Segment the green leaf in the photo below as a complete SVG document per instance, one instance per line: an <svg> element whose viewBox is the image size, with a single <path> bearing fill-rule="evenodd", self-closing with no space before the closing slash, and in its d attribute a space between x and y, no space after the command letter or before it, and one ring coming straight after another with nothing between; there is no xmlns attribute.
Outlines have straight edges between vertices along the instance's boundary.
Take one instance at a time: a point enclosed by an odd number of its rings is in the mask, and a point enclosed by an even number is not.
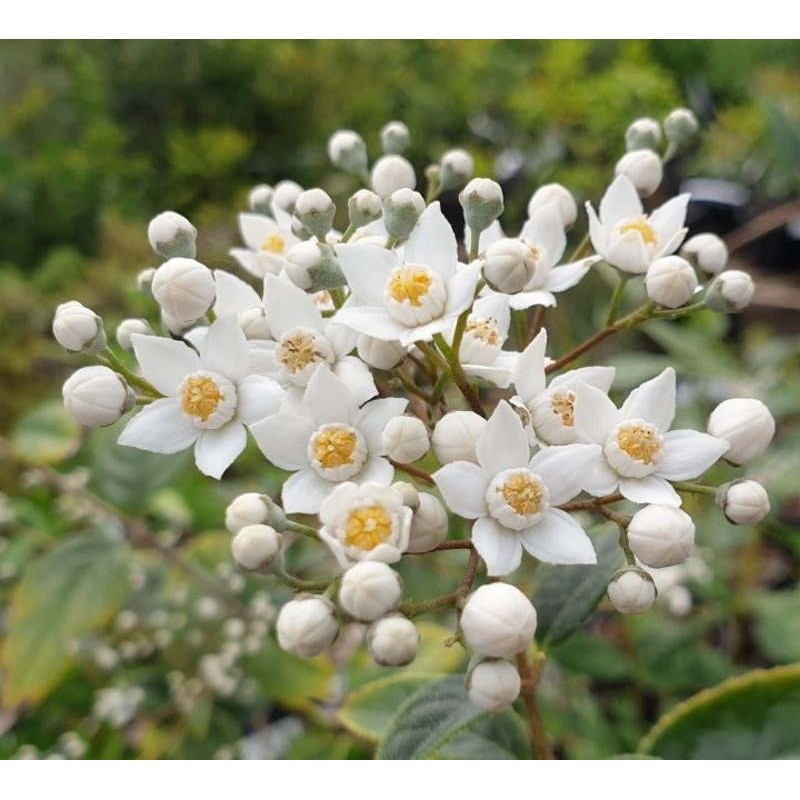
<svg viewBox="0 0 800 800"><path fill-rule="evenodd" d="M757 759L800 758L800 663L789 666L754 671L703 691L677 706L660 720L643 740L638 749L638 753L672 759Z"/></svg>
<svg viewBox="0 0 800 800"><path fill-rule="evenodd" d="M122 541L113 541L99 534L78 536L60 545L29 565L11 597L7 636L0 651L0 663L6 675L2 688L4 705L12 706L25 702L38 702L57 685L70 666L69 645L72 639L99 627L117 612L127 589L127 547Z"/></svg>
<svg viewBox="0 0 800 800"><path fill-rule="evenodd" d="M764 654L773 661L779 663L800 662L800 588L773 593L762 592L755 595L750 601L755 623L755 635Z"/></svg>
<svg viewBox="0 0 800 800"><path fill-rule="evenodd" d="M532 600L538 615L537 637L541 644L552 644L567 637L582 624L604 596L609 581L622 559L616 532L605 531L593 537L598 563L594 565L544 565L539 568L539 581Z"/></svg>
<svg viewBox="0 0 800 800"><path fill-rule="evenodd" d="M470 704L465 688L463 676L451 676L422 685L398 710L377 751L377 758L391 760L444 759L515 759L527 757L527 748L519 721L511 711L495 716L482 711Z"/></svg>
<svg viewBox="0 0 800 800"><path fill-rule="evenodd" d="M77 422L67 413L60 401L52 400L38 406L23 416L14 428L11 437L12 450L15 458L25 464L38 466L56 464L71 456L78 450L81 440L81 429Z"/></svg>

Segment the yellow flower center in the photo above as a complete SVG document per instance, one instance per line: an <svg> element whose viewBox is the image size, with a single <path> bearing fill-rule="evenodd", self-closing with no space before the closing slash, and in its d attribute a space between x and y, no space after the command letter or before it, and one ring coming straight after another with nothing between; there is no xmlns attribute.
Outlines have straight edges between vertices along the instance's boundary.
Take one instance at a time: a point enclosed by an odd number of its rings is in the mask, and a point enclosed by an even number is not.
<svg viewBox="0 0 800 800"><path fill-rule="evenodd" d="M480 319L467 321L465 333L472 335L474 338L493 346L499 344L499 336L494 319Z"/></svg>
<svg viewBox="0 0 800 800"><path fill-rule="evenodd" d="M407 302L416 307L420 306L424 297L429 293L433 279L427 271L411 267L400 267L394 271L389 282L389 295L398 303Z"/></svg>
<svg viewBox="0 0 800 800"><path fill-rule="evenodd" d="M354 431L341 427L331 427L321 431L315 438L313 445L314 456L321 466L326 469L333 469L353 463L358 441L357 435Z"/></svg>
<svg viewBox="0 0 800 800"><path fill-rule="evenodd" d="M285 248L285 239L279 234L275 232L268 234L261 244L261 251L276 255L279 255L283 253Z"/></svg>
<svg viewBox="0 0 800 800"><path fill-rule="evenodd" d="M278 358L281 364L292 373L299 373L316 360L321 359L322 355L318 350L314 336L303 333L297 333L282 340L278 350Z"/></svg>
<svg viewBox="0 0 800 800"><path fill-rule="evenodd" d="M619 229L620 234L623 235L631 231L635 231L639 233L644 243L649 245L658 243L658 236L647 220L646 216L640 216L621 225Z"/></svg>
<svg viewBox="0 0 800 800"><path fill-rule="evenodd" d="M188 377L183 386L181 400L182 409L188 415L199 419L204 423L212 416L221 402L225 399L214 379L207 376Z"/></svg>
<svg viewBox="0 0 800 800"><path fill-rule="evenodd" d="M649 465L655 462L661 451L662 445L656 432L649 427L638 424L633 424L620 429L617 434L617 443L621 451L625 452L630 458L641 463Z"/></svg>
<svg viewBox="0 0 800 800"><path fill-rule="evenodd" d="M371 550L389 538L392 526L391 518L383 506L373 505L357 509L350 513L346 524L345 535L345 545L349 547L355 547L364 551Z"/></svg>
<svg viewBox="0 0 800 800"><path fill-rule="evenodd" d="M552 409L554 413L560 416L562 423L565 427L574 427L574 408L575 394L572 390L562 393L553 395L551 402Z"/></svg>
<svg viewBox="0 0 800 800"><path fill-rule="evenodd" d="M539 482L530 475L523 473L510 475L499 490L505 501L513 510L517 514L521 516L531 516L541 512L543 505L543 494Z"/></svg>

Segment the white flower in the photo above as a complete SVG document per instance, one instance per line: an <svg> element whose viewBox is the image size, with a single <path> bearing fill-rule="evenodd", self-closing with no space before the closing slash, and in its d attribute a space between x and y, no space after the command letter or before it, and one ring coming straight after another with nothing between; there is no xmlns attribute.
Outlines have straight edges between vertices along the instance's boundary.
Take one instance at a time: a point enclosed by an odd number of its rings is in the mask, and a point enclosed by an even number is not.
<svg viewBox="0 0 800 800"><path fill-rule="evenodd" d="M487 420L472 411L461 410L447 413L436 423L432 437L431 442L436 457L440 464L446 464L457 461L467 461L477 463L476 444L479 436L485 427Z"/></svg>
<svg viewBox="0 0 800 800"><path fill-rule="evenodd" d="M385 153L390 154L400 154L406 150L410 142L410 135L408 127L401 121L390 121L381 129L380 136L382 147Z"/></svg>
<svg viewBox="0 0 800 800"><path fill-rule="evenodd" d="M537 614L533 605L519 589L507 583L495 582L483 585L470 595L461 613L460 626L469 649L477 655L495 658L509 658L526 649L533 640L537 625Z"/></svg>
<svg viewBox="0 0 800 800"><path fill-rule="evenodd" d="M367 645L370 653L375 661L382 666L404 666L409 664L415 659L419 643L419 634L413 622L402 615L396 614L382 618L371 625L367 633Z"/></svg>
<svg viewBox="0 0 800 800"><path fill-rule="evenodd" d="M735 481L722 488L717 497L717 503L729 521L734 524L741 525L754 525L763 520L770 513L770 502L766 491L761 484L753 480L748 479Z"/></svg>
<svg viewBox="0 0 800 800"><path fill-rule="evenodd" d="M170 259L157 268L152 280L151 288L153 296L163 310L175 323L189 325L204 316L211 307L215 298L215 285L212 273L206 266L191 258L174 257Z"/></svg>
<svg viewBox="0 0 800 800"><path fill-rule="evenodd" d="M118 326L115 333L116 339L119 345L125 350L132 351L131 335L135 334L146 335L154 335L152 329L147 321L143 319L130 318L122 321Z"/></svg>
<svg viewBox="0 0 800 800"><path fill-rule="evenodd" d="M600 204L598 217L590 203L586 204L589 221L591 241L596 252L613 265L625 272L636 274L644 273L653 261L676 250L684 238L687 229L683 227L690 195L683 194L671 199L650 214L645 214L635 187L625 175L618 175L607 190Z"/></svg>
<svg viewBox="0 0 800 800"><path fill-rule="evenodd" d="M582 487L598 496L612 493L618 488L621 494L632 502L680 506L682 501L669 482L695 479L718 460L728 449L728 443L719 438L691 430L670 431L675 412L675 372L670 366L656 377L642 384L631 392L620 409L599 389L586 385L577 389L574 407L574 422L580 434L603 448L603 457L598 460L594 476Z"/></svg>
<svg viewBox="0 0 800 800"><path fill-rule="evenodd" d="M263 495L256 493L246 493L236 497L226 508L225 519L226 528L233 535L237 534L241 529L247 526L265 523L269 516L269 507Z"/></svg>
<svg viewBox="0 0 800 800"><path fill-rule="evenodd" d="M630 152L644 148L648 148L654 151L658 149L661 142L662 136L661 127L658 121L649 117L642 117L634 120L629 126L625 134L626 150Z"/></svg>
<svg viewBox="0 0 800 800"><path fill-rule="evenodd" d="M398 341L403 345L432 340L434 334L449 329L460 313L472 304L480 265L458 265L456 238L449 224L442 214L438 203L433 203L426 210L406 242L402 262L395 252L367 244L341 245L335 248L352 293L351 301L335 315L335 321L359 332L387 341Z"/></svg>
<svg viewBox="0 0 800 800"><path fill-rule="evenodd" d="M470 701L473 705L483 710L493 712L501 712L508 708L519 696L521 688L521 679L515 666L506 659L483 659L468 674L466 685Z"/></svg>
<svg viewBox="0 0 800 800"><path fill-rule="evenodd" d="M539 187L533 194L529 200L527 208L528 217L532 217L536 211L544 205L555 204L557 208L562 227L567 228L573 226L577 218L578 209L574 198L567 188L557 183L550 183Z"/></svg>
<svg viewBox="0 0 800 800"><path fill-rule="evenodd" d="M70 301L57 306L52 325L52 330L55 340L70 353L91 353L101 351L106 347L107 341L102 320L95 312L76 301Z"/></svg>
<svg viewBox="0 0 800 800"><path fill-rule="evenodd" d="M478 438L476 449L478 464L462 461L451 463L434 473L433 478L451 510L463 518L476 520L472 529L472 541L487 566L488 575L501 576L514 571L520 564L523 549L541 561L568 564L596 562L594 548L579 523L569 514L556 507L577 495L588 481L599 455L599 447L589 444L574 444L540 450L531 460L528 439L519 417L507 402L501 400Z"/></svg>
<svg viewBox="0 0 800 800"><path fill-rule="evenodd" d="M446 540L449 523L447 511L441 503L434 495L423 492L418 495L418 505L413 514L407 551L413 553L428 552Z"/></svg>
<svg viewBox="0 0 800 800"><path fill-rule="evenodd" d="M276 411L284 395L278 384L266 377L248 374L249 353L246 340L234 315L220 318L210 326L198 353L185 343L160 337L134 335L131 341L144 377L164 396L143 408L126 427L119 439L120 444L160 453L175 453L194 445L195 460L200 472L218 479L246 446L246 427Z"/></svg>
<svg viewBox="0 0 800 800"><path fill-rule="evenodd" d="M363 334L357 340L357 352L359 357L370 366L378 369L389 370L398 365L407 356L407 349L397 342L385 341Z"/></svg>
<svg viewBox="0 0 800 800"><path fill-rule="evenodd" d="M695 526L690 516L680 509L673 506L651 504L642 508L633 515L627 531L630 547L637 559L647 566L657 568L673 566L685 562L694 547Z"/></svg>
<svg viewBox="0 0 800 800"><path fill-rule="evenodd" d="M730 447L725 454L725 459L738 466L748 463L761 455L771 442L775 432L775 421L766 405L757 399L747 398L734 398L722 402L712 411L707 424L708 433L729 443Z"/></svg>
<svg viewBox="0 0 800 800"><path fill-rule="evenodd" d="M166 211L159 214L151 220L148 226L148 239L153 250L166 259L178 256L194 258L196 245L197 231L190 221L183 216L173 211Z"/></svg>
<svg viewBox="0 0 800 800"><path fill-rule="evenodd" d="M651 575L636 567L630 567L619 571L612 579L607 588L608 597L616 610L623 614L636 614L645 612L651 608L656 598L656 587Z"/></svg>
<svg viewBox="0 0 800 800"><path fill-rule="evenodd" d="M709 285L706 294L706 302L710 308L727 313L739 312L750 306L755 290L754 282L748 273L738 270L726 270L717 275Z"/></svg>
<svg viewBox="0 0 800 800"><path fill-rule="evenodd" d="M656 303L667 308L674 309L686 304L693 295L698 283L695 271L691 265L686 260L679 256L672 255L663 257L654 261L647 270L645 281L648 297Z"/></svg>
<svg viewBox="0 0 800 800"><path fill-rule="evenodd" d="M363 174L367 168L367 154L365 142L357 132L350 130L338 130L328 140L328 154L332 164L337 167L353 174Z"/></svg>
<svg viewBox="0 0 800 800"><path fill-rule="evenodd" d="M620 158L615 167L615 175L625 175L631 182L641 197L649 197L658 189L663 177L663 170L661 158L649 148L644 148L628 152Z"/></svg>
<svg viewBox="0 0 800 800"><path fill-rule="evenodd" d="M288 513L316 513L327 496L341 481L374 482L387 486L392 482L393 468L384 456L381 435L388 419L403 413L407 404L406 399L390 398L372 400L361 407L345 382L328 370L320 369L312 375L302 401L294 413L280 413L264 419L252 428L253 435L267 459L280 468L297 472L284 483L282 491L284 510Z"/></svg>
<svg viewBox="0 0 800 800"><path fill-rule="evenodd" d="M405 188L412 189L416 188L416 178L413 167L403 156L393 154L383 156L377 160L373 166L370 179L372 190L382 198L387 197L397 190Z"/></svg>
<svg viewBox="0 0 800 800"><path fill-rule="evenodd" d="M399 575L386 563L378 561L361 561L346 570L342 577L339 592L339 601L343 609L355 619L363 621L373 621L383 616L398 606L402 599L402 582Z"/></svg>
<svg viewBox="0 0 800 800"><path fill-rule="evenodd" d="M359 485L348 481L338 485L322 503L319 514L322 525L319 536L329 547L341 565L345 568L358 561L380 561L390 564L398 561L408 545L412 511L403 504L401 494L394 489L374 482L367 482Z"/></svg>
<svg viewBox="0 0 800 800"><path fill-rule="evenodd" d="M132 408L135 401L135 394L122 377L106 366L90 366L79 369L69 377L63 386L62 392L65 409L82 425L89 428L104 427L115 423Z"/></svg>
<svg viewBox="0 0 800 800"><path fill-rule="evenodd" d="M334 643L338 633L338 625L333 604L328 600L322 597L306 595L301 595L285 604L281 609L276 620L276 630L279 646L286 651L305 658L309 658L319 655Z"/></svg>
<svg viewBox="0 0 800 800"><path fill-rule="evenodd" d="M712 233L700 233L687 240L683 245L680 252L681 256L694 263L703 271L710 274L718 274L726 267L729 255L727 246L720 237Z"/></svg>
<svg viewBox="0 0 800 800"><path fill-rule="evenodd" d="M260 278L267 274L277 274L286 266L286 255L290 247L300 241L292 231L292 222L291 213L281 208L278 202L280 184L276 189L272 204L274 217L253 213L241 213L238 217L240 233L246 248L232 248L228 253L249 273ZM297 192L291 199L292 210L301 190L298 186Z"/></svg>
<svg viewBox="0 0 800 800"><path fill-rule="evenodd" d="M254 571L261 571L272 565L280 554L282 537L275 529L268 525L260 524L253 524L242 527L234 537L231 544L232 554L236 563L245 570Z"/></svg>
<svg viewBox="0 0 800 800"><path fill-rule="evenodd" d="M422 458L428 450L430 445L427 428L419 418L405 415L393 418L389 420L382 433L382 440L383 448L389 458L402 464L410 464Z"/></svg>

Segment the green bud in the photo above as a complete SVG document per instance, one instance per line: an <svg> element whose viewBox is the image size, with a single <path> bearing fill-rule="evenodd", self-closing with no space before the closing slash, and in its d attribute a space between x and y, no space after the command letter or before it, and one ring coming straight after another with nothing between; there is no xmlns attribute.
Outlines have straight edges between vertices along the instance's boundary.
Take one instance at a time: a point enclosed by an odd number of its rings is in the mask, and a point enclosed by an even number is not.
<svg viewBox="0 0 800 800"><path fill-rule="evenodd" d="M401 154L408 148L410 141L410 137L409 130L403 122L397 121L391 121L382 128L380 135L383 150L387 154Z"/></svg>
<svg viewBox="0 0 800 800"><path fill-rule="evenodd" d="M407 239L425 208L425 202L420 194L405 187L394 192L384 201L383 210L384 223L390 239L401 241Z"/></svg>
<svg viewBox="0 0 800 800"><path fill-rule="evenodd" d="M353 228L359 228L372 222L380 218L382 211L382 204L381 199L378 195L371 191L366 189L361 189L354 194L348 201L348 209L350 222Z"/></svg>
<svg viewBox="0 0 800 800"><path fill-rule="evenodd" d="M499 184L491 179L481 178L473 178L458 196L463 209L466 225L472 230L473 234L478 234L485 230L500 216L504 209L503 192Z"/></svg>

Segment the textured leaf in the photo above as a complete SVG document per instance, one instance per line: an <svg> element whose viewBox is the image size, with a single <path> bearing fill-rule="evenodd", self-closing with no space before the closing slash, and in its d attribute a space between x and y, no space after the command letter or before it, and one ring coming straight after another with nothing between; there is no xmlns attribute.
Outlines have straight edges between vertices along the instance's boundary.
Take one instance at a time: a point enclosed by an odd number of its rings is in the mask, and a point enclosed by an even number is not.
<svg viewBox="0 0 800 800"><path fill-rule="evenodd" d="M773 661L779 663L800 662L800 588L773 593L759 593L752 598L751 605L755 622L755 635L763 652Z"/></svg>
<svg viewBox="0 0 800 800"><path fill-rule="evenodd" d="M16 425L11 435L11 444L15 458L23 463L36 466L55 464L73 455L80 446L81 436L80 426L66 411L61 401L53 400L38 406L23 416Z"/></svg>

